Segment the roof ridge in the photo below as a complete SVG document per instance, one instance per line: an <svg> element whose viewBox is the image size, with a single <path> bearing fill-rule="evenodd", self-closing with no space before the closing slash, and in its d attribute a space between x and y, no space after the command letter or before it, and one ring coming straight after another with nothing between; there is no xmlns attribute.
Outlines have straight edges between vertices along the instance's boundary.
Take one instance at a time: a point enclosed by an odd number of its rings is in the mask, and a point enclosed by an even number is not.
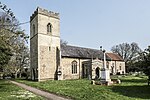
<svg viewBox="0 0 150 100"><path fill-rule="evenodd" d="M99 51L101 50L90 48L91 47L82 47L70 45L66 44L68 45L63 45L62 43L62 46L68 46L78 48L87 49ZM101 52L102 52L103 51L101 51Z"/></svg>

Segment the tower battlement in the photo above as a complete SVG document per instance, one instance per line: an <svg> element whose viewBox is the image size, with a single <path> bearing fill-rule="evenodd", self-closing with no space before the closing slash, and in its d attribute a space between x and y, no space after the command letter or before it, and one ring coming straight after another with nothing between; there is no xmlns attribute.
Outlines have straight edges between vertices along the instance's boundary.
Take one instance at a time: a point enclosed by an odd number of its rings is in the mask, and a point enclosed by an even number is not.
<svg viewBox="0 0 150 100"><path fill-rule="evenodd" d="M42 14L47 16L52 17L59 19L59 13L57 13L50 11L47 10L39 7L38 6L35 12L34 10L34 14L33 12L32 16L30 16L30 21L32 21L34 17L38 14Z"/></svg>

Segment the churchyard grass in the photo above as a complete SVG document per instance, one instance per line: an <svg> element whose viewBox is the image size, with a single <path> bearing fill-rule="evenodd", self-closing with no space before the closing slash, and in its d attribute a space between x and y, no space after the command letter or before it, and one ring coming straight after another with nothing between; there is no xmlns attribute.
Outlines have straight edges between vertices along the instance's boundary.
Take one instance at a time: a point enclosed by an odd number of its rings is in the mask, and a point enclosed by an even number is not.
<svg viewBox="0 0 150 100"><path fill-rule="evenodd" d="M0 80L0 100L43 100L45 99L41 97L34 94L19 87L13 84L6 80Z"/></svg>
<svg viewBox="0 0 150 100"><path fill-rule="evenodd" d="M147 79L144 77L126 76L122 77L118 77L120 78L122 83L120 84L116 84L109 86L93 85L89 84L92 82L89 80L84 79L76 80L68 80L58 81L54 80L54 81L37 82L30 81L24 80L18 80L16 81L21 82L34 87L60 95L65 96L71 97L72 99L79 100L135 100L150 99L150 86L147 86Z"/></svg>

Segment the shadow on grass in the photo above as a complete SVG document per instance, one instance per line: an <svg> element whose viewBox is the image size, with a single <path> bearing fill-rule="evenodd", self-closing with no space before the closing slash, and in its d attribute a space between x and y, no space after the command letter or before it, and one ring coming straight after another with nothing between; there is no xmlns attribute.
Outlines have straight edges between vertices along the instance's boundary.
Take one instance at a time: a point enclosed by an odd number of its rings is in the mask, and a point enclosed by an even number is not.
<svg viewBox="0 0 150 100"><path fill-rule="evenodd" d="M112 91L120 94L121 95L127 96L128 97L137 98L146 99L150 99L150 86L145 85L143 86L139 86L135 85L137 86L114 86L112 89Z"/></svg>
<svg viewBox="0 0 150 100"><path fill-rule="evenodd" d="M137 83L147 83L147 80L145 79L137 79L125 80L125 79L120 81L124 82Z"/></svg>

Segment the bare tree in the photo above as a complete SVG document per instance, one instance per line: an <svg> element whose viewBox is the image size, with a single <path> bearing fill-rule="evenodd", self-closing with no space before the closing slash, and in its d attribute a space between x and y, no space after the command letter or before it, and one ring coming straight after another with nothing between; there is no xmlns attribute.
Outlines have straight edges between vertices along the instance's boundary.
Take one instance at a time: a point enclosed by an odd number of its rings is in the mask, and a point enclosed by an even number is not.
<svg viewBox="0 0 150 100"><path fill-rule="evenodd" d="M67 45L69 43L66 41L61 39L60 42L61 45Z"/></svg>
<svg viewBox="0 0 150 100"><path fill-rule="evenodd" d="M113 46L111 49L111 51L118 54L123 58L125 62L132 61L130 60L135 61L136 61L137 58L142 51L138 45L138 44L134 42L130 44L126 43L124 43L117 45Z"/></svg>

